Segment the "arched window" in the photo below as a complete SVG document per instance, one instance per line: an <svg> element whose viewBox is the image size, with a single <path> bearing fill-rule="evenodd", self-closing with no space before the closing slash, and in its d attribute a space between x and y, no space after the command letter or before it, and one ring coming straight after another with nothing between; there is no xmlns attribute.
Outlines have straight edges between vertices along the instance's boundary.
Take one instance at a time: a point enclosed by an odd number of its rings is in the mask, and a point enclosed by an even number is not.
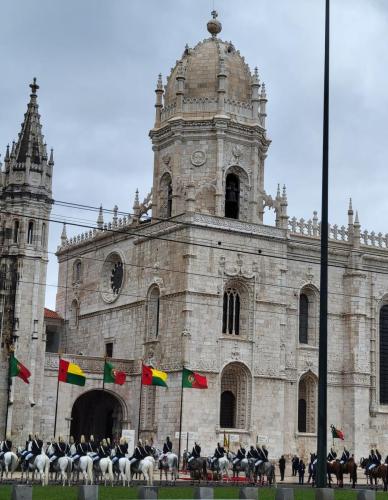
<svg viewBox="0 0 388 500"><path fill-rule="evenodd" d="M301 377L298 388L298 431L304 433L316 433L317 403L317 380L311 371Z"/></svg>
<svg viewBox="0 0 388 500"><path fill-rule="evenodd" d="M27 243L29 244L33 244L33 240L34 224L31 220L28 224L27 239Z"/></svg>
<svg viewBox="0 0 388 500"><path fill-rule="evenodd" d="M147 338L157 338L159 333L159 326L160 304L160 294L158 286L153 286L150 291L148 295L147 314Z"/></svg>
<svg viewBox="0 0 388 500"><path fill-rule="evenodd" d="M300 296L299 305L299 342L301 343L308 344L308 327L309 319L308 315L309 311L309 302L308 298L306 294L302 293Z"/></svg>
<svg viewBox="0 0 388 500"><path fill-rule="evenodd" d="M167 218L171 217L172 213L173 190L172 185L172 179L169 173L167 172L163 174L163 175L160 181L159 200L159 215L163 218Z"/></svg>
<svg viewBox="0 0 388 500"><path fill-rule="evenodd" d="M41 245L44 246L45 246L46 236L46 225L44 222L42 225L41 241Z"/></svg>
<svg viewBox="0 0 388 500"><path fill-rule="evenodd" d="M75 283L79 283L82 279L82 264L81 260L77 260L74 262L73 269L73 282Z"/></svg>
<svg viewBox="0 0 388 500"><path fill-rule="evenodd" d="M238 176L234 174L229 174L226 176L225 199L225 217L236 219L240 218L239 217L240 193L240 184Z"/></svg>
<svg viewBox="0 0 388 500"><path fill-rule="evenodd" d="M13 236L13 241L14 243L18 243L19 237L19 226L20 228L19 221L17 220L14 221Z"/></svg>
<svg viewBox="0 0 388 500"><path fill-rule="evenodd" d="M380 368L379 372L380 400L380 404L388 404L388 305L381 306L380 313L379 331L380 335L380 362L379 364Z"/></svg>
<svg viewBox="0 0 388 500"><path fill-rule="evenodd" d="M249 370L241 363L235 362L227 365L222 372L221 381L220 404L220 426L223 428L231 428L246 429L249 427L251 406L251 376Z"/></svg>
<svg viewBox="0 0 388 500"><path fill-rule="evenodd" d="M223 428L235 428L236 401L234 394L230 391L224 391L221 395L220 420L220 426Z"/></svg>
<svg viewBox="0 0 388 500"><path fill-rule="evenodd" d="M223 302L223 319L222 332L225 334L231 334L240 335L240 297L238 291L234 288L227 288L224 293Z"/></svg>

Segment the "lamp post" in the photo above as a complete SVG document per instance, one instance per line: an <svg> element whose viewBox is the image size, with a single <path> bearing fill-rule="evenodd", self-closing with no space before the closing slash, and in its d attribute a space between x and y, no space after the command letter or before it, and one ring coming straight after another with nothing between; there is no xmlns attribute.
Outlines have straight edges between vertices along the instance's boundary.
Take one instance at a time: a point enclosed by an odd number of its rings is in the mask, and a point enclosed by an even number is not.
<svg viewBox="0 0 388 500"><path fill-rule="evenodd" d="M317 487L324 488L327 484L326 458L327 452L327 320L328 298L328 194L329 160L329 46L330 24L330 0L326 0L325 13L325 46L324 69L324 96L323 119L323 146L322 169L322 197L321 220L321 255L320 278L320 303L319 326L319 374L318 397L318 427L317 450L318 455L317 474Z"/></svg>

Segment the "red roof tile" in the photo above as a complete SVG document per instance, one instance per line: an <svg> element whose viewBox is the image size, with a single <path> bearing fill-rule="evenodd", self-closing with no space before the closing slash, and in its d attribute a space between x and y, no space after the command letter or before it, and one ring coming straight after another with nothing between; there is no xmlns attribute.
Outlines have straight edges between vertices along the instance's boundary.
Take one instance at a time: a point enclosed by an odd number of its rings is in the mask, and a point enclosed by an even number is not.
<svg viewBox="0 0 388 500"><path fill-rule="evenodd" d="M56 312L47 308L44 308L44 317L46 318L57 319L62 320L63 318Z"/></svg>

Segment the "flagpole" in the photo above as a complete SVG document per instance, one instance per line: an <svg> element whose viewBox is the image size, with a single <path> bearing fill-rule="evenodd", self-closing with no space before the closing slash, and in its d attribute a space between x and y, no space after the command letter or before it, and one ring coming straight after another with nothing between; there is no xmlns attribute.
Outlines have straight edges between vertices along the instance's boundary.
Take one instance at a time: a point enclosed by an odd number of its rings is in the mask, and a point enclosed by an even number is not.
<svg viewBox="0 0 388 500"><path fill-rule="evenodd" d="M11 365L13 353L11 350L9 357L8 372L8 379L7 383L8 387L7 396L6 410L5 419L5 425L4 440L6 440L7 433L8 419L9 406L12 383L11 370Z"/></svg>
<svg viewBox="0 0 388 500"><path fill-rule="evenodd" d="M54 431L53 436L55 439L56 434L57 418L58 405L59 391L59 369L61 358L61 356L59 356L59 361L57 378L57 382L56 401L55 413L54 426Z"/></svg>
<svg viewBox="0 0 388 500"><path fill-rule="evenodd" d="M143 363L141 365L140 384L140 396L139 403L138 422L138 426L137 433L138 441L140 438L140 429L141 413L142 395L142 385L143 387L142 381Z"/></svg>
<svg viewBox="0 0 388 500"><path fill-rule="evenodd" d="M104 392L105 388L105 369L106 359L106 355L104 358L104 363L103 378L103 384L102 389Z"/></svg>
<svg viewBox="0 0 388 500"><path fill-rule="evenodd" d="M179 438L178 457L178 475L179 473L180 460L181 452L181 442L182 424L183 404L183 372L184 366L182 369L181 389L180 411L180 415L179 434Z"/></svg>

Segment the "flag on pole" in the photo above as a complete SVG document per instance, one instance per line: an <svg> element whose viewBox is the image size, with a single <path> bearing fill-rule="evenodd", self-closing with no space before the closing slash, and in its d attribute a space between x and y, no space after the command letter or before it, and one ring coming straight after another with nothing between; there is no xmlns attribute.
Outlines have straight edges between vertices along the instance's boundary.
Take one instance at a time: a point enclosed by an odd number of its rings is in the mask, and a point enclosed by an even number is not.
<svg viewBox="0 0 388 500"><path fill-rule="evenodd" d="M223 444L224 448L227 448L228 446L228 441L225 431L224 432Z"/></svg>
<svg viewBox="0 0 388 500"><path fill-rule="evenodd" d="M126 374L125 372L116 370L112 364L106 361L105 360L104 371L104 383L113 383L118 385L122 385L125 383L126 379Z"/></svg>
<svg viewBox="0 0 388 500"><path fill-rule="evenodd" d="M62 359L61 358L59 364L58 381L68 383L73 385L84 386L86 379L85 374L79 366L75 364Z"/></svg>
<svg viewBox="0 0 388 500"><path fill-rule="evenodd" d="M334 438L340 438L338 439L344 440L344 435L343 431L340 430L335 428L334 425L331 425L332 436L334 440Z"/></svg>
<svg viewBox="0 0 388 500"><path fill-rule="evenodd" d="M166 382L168 377L167 373L153 368L149 366L142 364L142 385L153 385L157 386L168 387Z"/></svg>
<svg viewBox="0 0 388 500"><path fill-rule="evenodd" d="M10 363L10 376L13 377L17 376L21 378L25 383L29 384L29 380L28 380L31 375L30 371L12 355L11 354Z"/></svg>
<svg viewBox="0 0 388 500"><path fill-rule="evenodd" d="M206 377L185 368L183 369L182 378L182 385L184 388L203 389L207 389L208 387L207 382L207 378Z"/></svg>

